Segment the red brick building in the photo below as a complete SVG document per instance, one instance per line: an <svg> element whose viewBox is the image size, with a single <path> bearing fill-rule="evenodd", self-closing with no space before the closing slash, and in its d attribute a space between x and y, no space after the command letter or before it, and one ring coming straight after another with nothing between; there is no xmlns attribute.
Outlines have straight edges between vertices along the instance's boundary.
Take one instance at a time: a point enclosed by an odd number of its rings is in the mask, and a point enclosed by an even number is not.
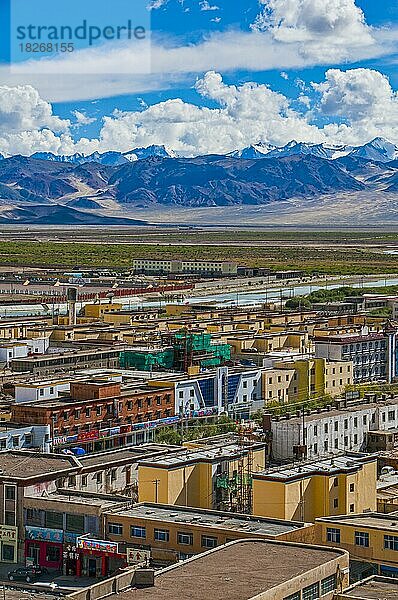
<svg viewBox="0 0 398 600"><path fill-rule="evenodd" d="M144 428L146 423L149 428L154 422L174 417L174 388L157 388L150 386L142 386L138 388L123 388L120 383L104 381L72 382L69 397L32 403L19 403L12 406L12 420L19 423L49 424L55 445L66 443L68 437L71 442L92 442L100 438L108 438L120 435L120 442L104 447L111 447L126 444L124 437L140 424Z"/></svg>

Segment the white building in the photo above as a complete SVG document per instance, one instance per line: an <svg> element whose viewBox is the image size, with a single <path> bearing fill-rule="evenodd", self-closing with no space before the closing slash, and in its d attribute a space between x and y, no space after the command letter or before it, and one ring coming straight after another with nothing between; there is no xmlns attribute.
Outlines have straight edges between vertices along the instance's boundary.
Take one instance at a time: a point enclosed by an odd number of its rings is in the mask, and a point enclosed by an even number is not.
<svg viewBox="0 0 398 600"><path fill-rule="evenodd" d="M8 363L17 358L23 358L33 354L45 354L49 347L49 338L45 337L37 338L7 341L0 344L0 363Z"/></svg>
<svg viewBox="0 0 398 600"><path fill-rule="evenodd" d="M141 273L146 274L160 275L165 274L193 274L209 276L220 276L237 275L237 264L232 262L224 261L193 261L171 260L141 259L133 259L133 272L137 274Z"/></svg>
<svg viewBox="0 0 398 600"><path fill-rule="evenodd" d="M289 418L283 418L271 421L272 439L272 452L275 459L280 460L292 459L296 456L295 447L305 445L308 458L316 458L346 451L360 452L364 450L366 443L366 435L368 431L397 429L398 425L398 401L393 399L390 403L370 404L364 404L353 407L338 410L334 409L308 415ZM303 427L304 429L304 443L303 440Z"/></svg>
<svg viewBox="0 0 398 600"><path fill-rule="evenodd" d="M15 403L32 402L43 400L49 400L58 398L61 392L70 392L70 385L72 380L52 380L47 381L24 383L15 383Z"/></svg>
<svg viewBox="0 0 398 600"><path fill-rule="evenodd" d="M9 426L5 425L0 427L0 451L8 450L37 449L43 452L50 452L50 445L51 441L50 436L50 425L35 425L23 427ZM1 463L1 455L0 457L0 465Z"/></svg>

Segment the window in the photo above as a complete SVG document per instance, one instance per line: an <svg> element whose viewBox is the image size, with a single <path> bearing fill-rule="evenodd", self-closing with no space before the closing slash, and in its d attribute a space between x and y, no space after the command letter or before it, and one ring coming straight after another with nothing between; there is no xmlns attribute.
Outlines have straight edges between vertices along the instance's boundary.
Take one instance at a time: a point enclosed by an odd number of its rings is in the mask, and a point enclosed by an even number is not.
<svg viewBox="0 0 398 600"><path fill-rule="evenodd" d="M193 545L193 533L179 532L177 534L177 542L178 544L189 545Z"/></svg>
<svg viewBox="0 0 398 600"><path fill-rule="evenodd" d="M17 434L16 436L12 436L12 446L15 447L19 447L20 442L20 438Z"/></svg>
<svg viewBox="0 0 398 600"><path fill-rule="evenodd" d="M60 555L60 548L57 546L47 545L46 552L46 561L48 562L52 562L56 563L60 561L61 556Z"/></svg>
<svg viewBox="0 0 398 600"><path fill-rule="evenodd" d="M391 550L398 551L398 536L385 535L384 538L384 548L387 549Z"/></svg>
<svg viewBox="0 0 398 600"><path fill-rule="evenodd" d="M338 487L339 483L339 481L337 477L335 478L334 479L334 487Z"/></svg>
<svg viewBox="0 0 398 600"><path fill-rule="evenodd" d="M14 546L7 544L3 542L2 545L2 560L5 562L14 562Z"/></svg>
<svg viewBox="0 0 398 600"><path fill-rule="evenodd" d="M338 449L339 445L339 441L337 437L334 441L334 448L337 449Z"/></svg>
<svg viewBox="0 0 398 600"><path fill-rule="evenodd" d="M317 582L305 588L304 587L302 596L303 600L315 600L319 598L320 596L320 589L319 582Z"/></svg>
<svg viewBox="0 0 398 600"><path fill-rule="evenodd" d="M25 444L27 445L31 445L32 443L32 434L28 433L26 434L25 435Z"/></svg>
<svg viewBox="0 0 398 600"><path fill-rule="evenodd" d="M68 478L68 485L69 487L73 487L76 486L76 477L77 476L73 475Z"/></svg>
<svg viewBox="0 0 398 600"><path fill-rule="evenodd" d="M327 528L327 541L330 542L336 543L340 543L340 539L341 537L340 533L340 529L334 528Z"/></svg>
<svg viewBox="0 0 398 600"><path fill-rule="evenodd" d="M108 526L108 530L109 534L118 535L122 535L123 533L123 526L122 524L114 523L109 523Z"/></svg>
<svg viewBox="0 0 398 600"><path fill-rule="evenodd" d="M316 425L314 426L313 435L316 436L317 436L317 427Z"/></svg>
<svg viewBox="0 0 398 600"><path fill-rule="evenodd" d="M15 513L11 511L5 511L4 516L5 525L9 525L14 526L16 525Z"/></svg>
<svg viewBox="0 0 398 600"><path fill-rule="evenodd" d="M353 483L351 483L349 487L349 490L350 492L354 492L355 488L355 484Z"/></svg>
<svg viewBox="0 0 398 600"><path fill-rule="evenodd" d="M84 533L85 528L84 527L84 515L82 514L68 514L70 513L66 514L66 530L71 532L80 533Z"/></svg>
<svg viewBox="0 0 398 600"><path fill-rule="evenodd" d="M335 574L326 578L321 581L321 594L322 596L328 594L326 593L333 592L337 587L337 578Z"/></svg>
<svg viewBox="0 0 398 600"><path fill-rule="evenodd" d="M327 422L324 426L324 433L327 434L328 432L328 426Z"/></svg>
<svg viewBox="0 0 398 600"><path fill-rule="evenodd" d="M82 478L81 483L82 487L87 487L87 475L83 475Z"/></svg>
<svg viewBox="0 0 398 600"><path fill-rule="evenodd" d="M45 526L50 529L63 529L63 514L59 512L47 511L45 513Z"/></svg>
<svg viewBox="0 0 398 600"><path fill-rule="evenodd" d="M213 548L217 546L217 538L215 537L210 536L202 535L201 540L201 546L205 548Z"/></svg>
<svg viewBox="0 0 398 600"><path fill-rule="evenodd" d="M334 508L338 508L338 500L336 497L333 501L333 506Z"/></svg>
<svg viewBox="0 0 398 600"><path fill-rule="evenodd" d="M339 425L338 421L335 421L334 426L334 430L336 433L339 429Z"/></svg>
<svg viewBox="0 0 398 600"><path fill-rule="evenodd" d="M348 419L345 419L344 422L344 429L346 429L347 431L348 427Z"/></svg>
<svg viewBox="0 0 398 600"><path fill-rule="evenodd" d="M5 488L5 499L8 500L15 500L15 487L6 485Z"/></svg>
<svg viewBox="0 0 398 600"><path fill-rule="evenodd" d="M117 477L117 469L115 468L111 470L111 481L116 481Z"/></svg>
<svg viewBox="0 0 398 600"><path fill-rule="evenodd" d="M388 414L388 420L391 421L395 420L395 411L389 411Z"/></svg>
<svg viewBox="0 0 398 600"><path fill-rule="evenodd" d="M157 541L169 542L169 530L159 529L155 528L154 531L154 539Z"/></svg>
<svg viewBox="0 0 398 600"><path fill-rule="evenodd" d="M355 531L355 545L359 546L368 547L369 547L369 533L365 532L357 531Z"/></svg>
<svg viewBox="0 0 398 600"><path fill-rule="evenodd" d="M131 538L132 537L140 538L142 539L146 538L146 528L141 526L131 526L130 531Z"/></svg>
<svg viewBox="0 0 398 600"><path fill-rule="evenodd" d="M98 472L96 475L96 482L97 484L101 484L102 482L102 472Z"/></svg>
<svg viewBox="0 0 398 600"><path fill-rule="evenodd" d="M284 598L283 600L301 600L301 592L297 592L295 593L290 595Z"/></svg>

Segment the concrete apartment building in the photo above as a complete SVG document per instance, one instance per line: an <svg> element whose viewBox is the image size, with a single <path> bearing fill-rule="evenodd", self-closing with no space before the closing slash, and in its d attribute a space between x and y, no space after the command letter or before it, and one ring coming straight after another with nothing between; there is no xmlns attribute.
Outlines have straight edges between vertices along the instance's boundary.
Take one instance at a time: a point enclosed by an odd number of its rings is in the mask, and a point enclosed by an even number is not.
<svg viewBox="0 0 398 600"><path fill-rule="evenodd" d="M265 466L267 444L260 442L253 442L249 451L249 445L242 446L236 443L227 443L223 445L207 446L203 448L190 451L186 449L164 456L142 459L138 466L138 479L139 501L181 505L209 509L233 508L240 505L242 501L240 497L240 486L236 484L236 494L230 493L229 482L242 476L247 472L248 460L252 461L254 470L262 470Z"/></svg>
<svg viewBox="0 0 398 600"><path fill-rule="evenodd" d="M289 355L278 356L276 352L271 357L267 359L267 363L271 363L272 367L263 370L263 396L265 404L275 401L285 403L302 401L312 397L318 397L326 395L336 396L344 392L345 388L353 382L353 365L351 361L329 361L323 358L318 358Z"/></svg>
<svg viewBox="0 0 398 600"><path fill-rule="evenodd" d="M16 373L29 373L35 375L46 375L63 372L63 373L86 368L119 368L119 362L120 348L102 347L93 349L79 350L72 350L61 353L38 355L12 359L10 362L10 369Z"/></svg>
<svg viewBox="0 0 398 600"><path fill-rule="evenodd" d="M152 580L147 582L145 589L134 588L126 589L123 593L123 600L157 600L162 597L171 600L179 600L184 597L193 600L203 600L204 596L210 594L219 600L306 600L321 598L325 600L332 600L336 591L341 591L348 586L349 556L346 551L317 546L267 540L239 540L211 550L174 566L155 572ZM108 600L117 600L121 595L111 593ZM81 600L82 595L75 600Z"/></svg>
<svg viewBox="0 0 398 600"><path fill-rule="evenodd" d="M120 382L99 380L70 383L70 397L63 397L53 400L45 400L33 403L25 402L12 405L12 419L19 422L45 424L50 426L54 446L81 445L90 452L125 444L140 443L147 441L141 431L145 429L144 424L148 423L146 429L153 430L158 423L168 423L168 419L174 418L174 389L167 387L158 388L153 386L127 386L122 389Z"/></svg>
<svg viewBox="0 0 398 600"><path fill-rule="evenodd" d="M353 362L353 383L359 383L371 381L385 381L388 377L389 368L388 361L388 347L389 339L386 334L371 332L365 326L361 333L355 334L333 335L325 337L316 337L314 341L315 345L315 356L324 358L328 360L349 361Z"/></svg>
<svg viewBox="0 0 398 600"><path fill-rule="evenodd" d="M333 458L299 463L252 473L253 514L273 518L300 520L313 523L317 517L376 510L377 455L346 455Z"/></svg>
<svg viewBox="0 0 398 600"><path fill-rule="evenodd" d="M313 543L313 531L314 525L293 521L276 520L234 513L170 505L147 503L140 503L133 506L116 506L106 512L106 538L118 543L123 552L130 548L149 550L159 563L168 559L172 563L239 539L270 539L308 543Z"/></svg>
<svg viewBox="0 0 398 600"><path fill-rule="evenodd" d="M334 547L339 547L348 551L350 555L351 569L355 580L374 574L398 578L398 563L397 559L398 545L397 523L394 515L386 515L374 512L367 512L362 514L332 516L317 519L315 525L316 543Z"/></svg>
<svg viewBox="0 0 398 600"><path fill-rule="evenodd" d="M165 456L180 450L179 446L169 446L165 444L142 444L137 447L133 446L128 448L124 447L112 450L79 456L80 469L78 473L61 481L62 486L69 490L80 491L87 493L102 494L116 494L131 498L134 502L138 500L138 462L144 458Z"/></svg>
<svg viewBox="0 0 398 600"><path fill-rule="evenodd" d="M37 497L57 490L60 478L69 476L78 471L80 466L76 458L72 456L49 454L27 451L9 451L1 453L0 460L1 465L0 482L0 505L4 508L0 513L0 560L4 562L24 562L25 553L24 504L26 496Z"/></svg>
<svg viewBox="0 0 398 600"><path fill-rule="evenodd" d="M293 459L297 456L298 446L304 446L304 454L310 459L339 454L343 451L360 452L367 448L367 436L369 432L381 430L387 431L398 428L398 403L395 399L376 403L361 403L349 406L346 401L341 401L339 408L329 408L313 413L304 415L283 417L272 420L269 426L272 432L272 455L277 460Z"/></svg>
<svg viewBox="0 0 398 600"><path fill-rule="evenodd" d="M133 259L133 274L166 275L170 274L177 275L188 275L213 276L226 276L237 275L238 268L236 263L224 261L197 261L142 259Z"/></svg>
<svg viewBox="0 0 398 600"><path fill-rule="evenodd" d="M0 425L0 451L9 450L38 450L44 452L50 452L51 446L50 425L34 425L24 426L9 422L5 422ZM1 467L1 453L0 455L0 469Z"/></svg>
<svg viewBox="0 0 398 600"><path fill-rule="evenodd" d="M85 576L103 577L108 575L118 567L125 565L125 557L104 552L83 549L79 547L79 537L106 541L105 520L104 512L118 506L122 506L126 504L127 499L116 495L86 494L82 492L73 492L68 489L53 491L44 495L27 495L24 499L24 541L25 559L46 569L58 571L63 574L76 577Z"/></svg>

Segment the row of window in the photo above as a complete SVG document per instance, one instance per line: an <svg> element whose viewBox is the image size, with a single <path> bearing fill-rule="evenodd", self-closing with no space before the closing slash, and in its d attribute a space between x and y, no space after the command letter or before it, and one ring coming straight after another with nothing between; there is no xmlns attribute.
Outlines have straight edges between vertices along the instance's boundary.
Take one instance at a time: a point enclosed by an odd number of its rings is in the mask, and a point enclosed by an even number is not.
<svg viewBox="0 0 398 600"><path fill-rule="evenodd" d="M84 533L85 528L84 515L67 513L65 515L65 523L64 520L64 514L62 513L50 511L43 511L36 509L26 509L26 524L33 526L43 526L50 529L57 529L62 530L64 529L71 532L80 533Z"/></svg>
<svg viewBox="0 0 398 600"><path fill-rule="evenodd" d="M354 446L358 444L358 435L354 433L352 444L350 444L349 436L345 436L344 439L343 443L344 445L344 449L348 448L349 446L354 445ZM329 441L325 440L323 444L323 448L325 452L329 452ZM340 442L338 438L337 437L334 441L334 448L337 449L342 449L340 446ZM318 454L318 445L319 444L315 443L312 448L313 454Z"/></svg>
<svg viewBox="0 0 398 600"><path fill-rule="evenodd" d="M18 435L12 435L11 438L11 444L13 448L16 448L20 446L21 442L20 436ZM25 445L31 445L32 443L32 434L28 433L24 435L24 439ZM3 450L7 448L7 437L5 437L0 439L0 450Z"/></svg>
<svg viewBox="0 0 398 600"><path fill-rule="evenodd" d="M356 546L369 547L370 545L370 536L368 532L358 531L354 531L354 542ZM384 549L398 551L398 536L388 535L384 535ZM341 543L341 530L338 528L327 528L327 541L334 543Z"/></svg>
<svg viewBox="0 0 398 600"><path fill-rule="evenodd" d="M329 427L330 423L325 423L323 427L325 434L329 433ZM337 432L339 431L339 422L337 419L334 423L334 431ZM358 417L353 417L353 427L356 428L358 427ZM344 421L344 429L347 430L349 426L349 420L347 417ZM314 425L313 430L313 435L316 436L318 435L318 425ZM363 415L362 420L362 424L365 425L367 424L367 415ZM395 410L393 413L395 418ZM372 417L372 423L374 420Z"/></svg>
<svg viewBox="0 0 398 600"><path fill-rule="evenodd" d="M65 410L61 413L54 413L52 416L53 422L57 421L60 417L66 420L72 417L76 419L80 419L83 411L85 418L90 418L93 410L97 416L102 416L105 407L106 413L112 415L116 414L116 406L113 404L90 406L86 407L85 409L77 408ZM161 396L156 396L156 398L147 397L145 402L148 407L152 405L153 399L158 407L162 404L162 400ZM143 408L144 399L137 399L136 404L138 409ZM127 410L133 410L134 404L132 400L126 402ZM171 395L167 394L165 397L165 401L168 405L171 400ZM119 404L119 412L123 411L124 405L121 401Z"/></svg>
<svg viewBox="0 0 398 600"><path fill-rule="evenodd" d="M192 546L194 541L193 537L193 533L187 532L177 532L177 544L183 545ZM170 531L166 529L154 528L153 538L155 541L168 542L170 541ZM139 539L146 539L147 535L146 526L130 526L130 536ZM206 548L213 548L218 545L218 541L217 537L205 535L201 535L201 547ZM123 525L118 523L108 523L108 532L113 535L123 535Z"/></svg>
<svg viewBox="0 0 398 600"><path fill-rule="evenodd" d="M347 345L343 345L342 350L343 353L352 352L355 350L361 350L361 351L369 349L370 350L379 348L384 349L386 348L386 341L382 340L380 341L375 341L365 342Z"/></svg>
<svg viewBox="0 0 398 600"><path fill-rule="evenodd" d="M284 598L283 600L316 600L336 590L337 586L337 578L335 574L315 583L303 588L303 590L290 595Z"/></svg>

